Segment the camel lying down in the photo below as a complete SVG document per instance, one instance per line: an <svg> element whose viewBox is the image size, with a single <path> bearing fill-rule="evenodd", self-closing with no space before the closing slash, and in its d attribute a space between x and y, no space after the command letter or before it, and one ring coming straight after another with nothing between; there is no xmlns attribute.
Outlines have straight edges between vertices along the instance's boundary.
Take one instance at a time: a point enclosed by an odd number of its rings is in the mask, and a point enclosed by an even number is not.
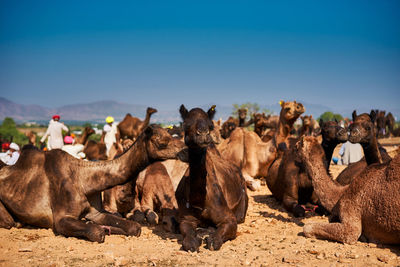
<svg viewBox="0 0 400 267"><path fill-rule="evenodd" d="M359 176L355 177L351 184L347 186L342 186L332 180L324 170L323 157L323 150L316 139L312 137L306 137L297 143L298 152L306 164L306 169L313 181L314 189L322 203L327 203L327 208L332 199L339 198L333 207L332 212L331 223L322 223L306 224L303 230L306 237L314 237L342 242L352 244L356 242L362 234L371 242L390 244L400 244L400 155L398 155L391 161L386 163L369 165ZM315 155L321 155L316 158Z"/></svg>
<svg viewBox="0 0 400 267"><path fill-rule="evenodd" d="M0 170L0 228L10 228L16 225L14 218L22 223L45 228L52 228L54 232L66 236L82 237L91 241L104 242L105 227L109 233L139 236L141 231L139 224L104 212L101 207L101 191L116 185L124 183L136 177L138 173L155 160L176 158L184 147L182 142L176 142L164 129L154 126L149 126L126 153L119 158L111 161L101 162L87 162L76 159L61 150L53 150L46 152L27 150L23 152L18 162L13 166L5 167Z"/></svg>

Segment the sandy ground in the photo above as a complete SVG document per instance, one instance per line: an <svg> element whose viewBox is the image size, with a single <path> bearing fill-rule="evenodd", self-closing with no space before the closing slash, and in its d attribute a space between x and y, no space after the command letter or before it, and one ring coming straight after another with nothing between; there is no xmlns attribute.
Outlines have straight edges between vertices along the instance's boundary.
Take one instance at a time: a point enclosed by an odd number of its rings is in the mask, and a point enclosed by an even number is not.
<svg viewBox="0 0 400 267"><path fill-rule="evenodd" d="M239 225L237 239L226 242L219 251L209 251L202 246L199 253L189 253L181 250L181 236L164 232L160 226L155 227L143 226L140 238L120 236L106 236L105 242L100 244L74 238L66 238L62 236L55 236L51 230L43 229L14 228L10 230L0 229L0 266L132 266L180 266L184 265L203 266L215 265L220 266L283 266L287 265L294 266L400 266L400 247L378 245L359 241L354 245L346 245L334 242L305 238L302 233L302 228L305 223L314 222L327 222L328 218L315 215L311 212L307 213L305 218L295 218L284 210L280 204L275 201L267 187L263 186L261 190L254 192L249 192L249 208L245 223ZM388 151L394 156L397 147L392 144L400 143L398 139L386 141ZM345 166L331 165L331 172L335 178ZM213 229L201 229L200 235L204 237Z"/></svg>

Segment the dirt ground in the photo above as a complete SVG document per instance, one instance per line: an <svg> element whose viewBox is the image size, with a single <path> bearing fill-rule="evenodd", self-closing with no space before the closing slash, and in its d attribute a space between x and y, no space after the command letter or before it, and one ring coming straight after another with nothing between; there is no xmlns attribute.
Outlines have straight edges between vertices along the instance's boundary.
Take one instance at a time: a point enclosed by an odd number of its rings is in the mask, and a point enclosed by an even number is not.
<svg viewBox="0 0 400 267"><path fill-rule="evenodd" d="M237 266L241 265L250 266L388 266L400 266L400 247L379 245L359 241L354 245L346 245L334 242L305 238L302 233L303 225L310 222L327 222L328 218L315 215L311 212L307 213L305 218L295 218L286 212L282 207L271 195L267 187L263 186L261 190L254 192L249 192L249 208L245 223L239 225L237 239L226 242L219 251L212 251L205 249L203 244L198 253L190 253L181 250L181 236L164 232L160 226L155 227L143 226L141 237L106 236L105 242L100 244L74 238L66 238L62 236L55 236L51 230L44 229L14 228L10 230L0 229L0 266L153 266L211 266ZM385 145L391 156L395 155L400 139L395 138L380 141ZM344 166L331 165L331 172L335 178ZM204 237L213 229L201 229L199 234Z"/></svg>

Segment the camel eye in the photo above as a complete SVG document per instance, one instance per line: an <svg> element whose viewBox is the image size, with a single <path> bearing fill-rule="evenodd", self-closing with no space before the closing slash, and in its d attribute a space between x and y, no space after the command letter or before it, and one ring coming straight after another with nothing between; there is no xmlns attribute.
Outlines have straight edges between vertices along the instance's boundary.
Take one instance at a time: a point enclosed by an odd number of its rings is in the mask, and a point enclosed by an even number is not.
<svg viewBox="0 0 400 267"><path fill-rule="evenodd" d="M367 126L366 129L368 131L372 130L371 129L371 127Z"/></svg>

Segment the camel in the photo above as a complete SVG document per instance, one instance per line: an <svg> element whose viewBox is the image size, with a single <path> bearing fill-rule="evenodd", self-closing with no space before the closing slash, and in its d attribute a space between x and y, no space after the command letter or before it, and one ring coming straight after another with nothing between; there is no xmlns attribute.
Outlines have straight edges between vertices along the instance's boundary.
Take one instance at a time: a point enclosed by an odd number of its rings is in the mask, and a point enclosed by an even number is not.
<svg viewBox="0 0 400 267"><path fill-rule="evenodd" d="M108 158L105 144L101 142L97 142L93 140L88 140L84 148L83 153L85 153L86 157L86 159L92 161L103 160L107 160Z"/></svg>
<svg viewBox="0 0 400 267"><path fill-rule="evenodd" d="M21 152L22 150L31 149L38 149L38 147L36 145L36 133L32 131L29 131L24 135L28 137L28 144L26 144L22 147Z"/></svg>
<svg viewBox="0 0 400 267"><path fill-rule="evenodd" d="M226 139L229 138L233 130L234 130L237 128L238 124L236 119L230 116L222 125L221 130L221 134L222 138Z"/></svg>
<svg viewBox="0 0 400 267"><path fill-rule="evenodd" d="M390 244L400 244L400 155L398 155L391 161L382 164L378 163L370 165L359 175L355 177L350 185L341 186L331 179L325 171L324 155L323 150L314 137L304 137L296 145L300 157L304 160L307 172L311 176L315 191L322 203L332 211L332 215L330 219L330 223L318 223L306 224L303 229L304 236L331 240L354 245L362 234L371 242Z"/></svg>
<svg viewBox="0 0 400 267"><path fill-rule="evenodd" d="M278 201L282 201L283 205L287 211L292 212L295 217L304 217L307 209L304 205L310 203L314 205L313 208L316 209L318 202L318 198L314 192L311 179L305 171L304 163L296 157L295 146L292 146L284 152L278 171L278 176L276 181L270 189L273 195ZM323 122L321 119L320 123L322 127L322 145L326 160L325 164L327 173L329 170L329 163L332 157L334 149L340 143L347 141L347 130L339 127L337 121ZM318 207L316 211L320 214L324 212L323 208Z"/></svg>
<svg viewBox="0 0 400 267"><path fill-rule="evenodd" d="M108 229L108 233L140 236L140 224L104 212L101 207L101 191L134 178L142 170L153 161L166 159L177 158L184 148L181 142L176 142L164 129L154 126L149 126L129 150L116 160L104 162L93 162L83 161L74 158L65 152L57 149L46 152L31 150L24 151L15 165L3 167L0 171L0 227L8 229L16 225L16 220L24 224L45 228L51 228L56 234L84 238L90 241L104 242L105 234L104 226ZM81 219L93 222L88 223Z"/></svg>
<svg viewBox="0 0 400 267"><path fill-rule="evenodd" d="M376 119L376 114L375 110L371 110L370 114L364 113L357 116L357 112L354 110L352 115L353 119L353 124L349 127L350 133L349 141L353 143L360 143L363 149L365 157L359 161L350 165L340 173L336 180L339 184L343 185L350 184L353 178L358 176L368 165L375 163L381 163L386 162L391 160L385 149L380 146L377 140L375 128L374 123Z"/></svg>
<svg viewBox="0 0 400 267"><path fill-rule="evenodd" d="M254 126L254 130L261 139L265 142L267 142L272 139L276 132L279 122L279 116L275 116L270 115L266 116L265 113L255 113L253 116Z"/></svg>
<svg viewBox="0 0 400 267"><path fill-rule="evenodd" d="M82 135L81 136L76 138L76 144L80 144L85 145L87 143L89 136L95 133L94 129L88 126L86 126L83 131Z"/></svg>
<svg viewBox="0 0 400 267"><path fill-rule="evenodd" d="M180 111L185 132L185 143L188 147L189 161L189 167L179 184L176 193L179 209L179 228L183 237L182 248L186 251L197 251L201 244L201 240L196 237L196 229L198 225L215 225L217 228L215 232L210 235L206 242L209 249L214 250L219 250L224 242L231 240L236 238L237 228L237 224L241 223L245 220L248 204L248 199L245 182L241 174L240 169L229 161L222 158L215 146L210 133L213 129L212 119L215 114L215 110L214 105L206 112L199 108L194 108L189 111L181 104Z"/></svg>
<svg viewBox="0 0 400 267"><path fill-rule="evenodd" d="M390 134L394 136L395 136L394 129L395 123L395 119L392 113L390 111L386 116L386 126L388 129L386 137L389 137L390 135Z"/></svg>
<svg viewBox="0 0 400 267"><path fill-rule="evenodd" d="M152 108L148 107L146 111L146 116L144 121L141 121L139 118L135 117L128 113L125 117L118 125L118 130L122 139L127 138L131 138L129 139L135 140L140 134L149 124L151 115L157 112L157 109Z"/></svg>
<svg viewBox="0 0 400 267"><path fill-rule="evenodd" d="M313 119L311 114L310 116L305 115L307 116L302 116L300 117L302 121L302 125L299 130L298 136L300 137L304 135L305 136L310 136L314 133L311 132L313 131L312 126L311 124Z"/></svg>
<svg viewBox="0 0 400 267"><path fill-rule="evenodd" d="M385 115L386 111L378 111L376 114L376 121L375 119L376 125L376 136L377 138L381 138L385 137L387 132L386 131L386 117Z"/></svg>
<svg viewBox="0 0 400 267"><path fill-rule="evenodd" d="M286 143L295 120L304 112L304 108L302 104L295 101L291 102L280 101L282 109L280 115L279 126L271 140L267 142L263 142L259 136L254 132L246 130L242 128L235 129L232 133L229 139L225 139L217 147L223 157L240 167L249 189L254 191L260 188L260 182L253 178L266 177L270 171L270 167L278 155L278 148L283 149L287 146Z"/></svg>

